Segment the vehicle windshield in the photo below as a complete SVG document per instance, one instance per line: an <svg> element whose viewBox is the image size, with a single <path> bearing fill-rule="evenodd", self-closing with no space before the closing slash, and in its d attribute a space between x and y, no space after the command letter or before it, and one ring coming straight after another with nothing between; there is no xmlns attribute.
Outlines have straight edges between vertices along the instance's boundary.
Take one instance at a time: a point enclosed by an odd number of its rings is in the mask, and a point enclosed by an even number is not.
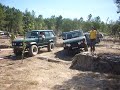
<svg viewBox="0 0 120 90"><path fill-rule="evenodd" d="M88 38L91 36L89 34L85 34L85 37Z"/></svg>
<svg viewBox="0 0 120 90"><path fill-rule="evenodd" d="M26 35L26 38L34 38L38 37L38 31L30 31L32 32L28 32Z"/></svg>
<svg viewBox="0 0 120 90"><path fill-rule="evenodd" d="M83 32L81 31L75 31L73 32L67 33L66 35L66 39L76 38L82 36L83 36Z"/></svg>

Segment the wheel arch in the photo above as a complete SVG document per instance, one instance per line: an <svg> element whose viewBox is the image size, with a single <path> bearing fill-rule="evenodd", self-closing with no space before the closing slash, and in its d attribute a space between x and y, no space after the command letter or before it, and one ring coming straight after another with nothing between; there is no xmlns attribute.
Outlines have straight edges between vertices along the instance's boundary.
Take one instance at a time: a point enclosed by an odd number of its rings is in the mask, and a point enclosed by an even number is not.
<svg viewBox="0 0 120 90"><path fill-rule="evenodd" d="M30 42L29 44L29 48L33 45L39 46L38 45L36 42Z"/></svg>

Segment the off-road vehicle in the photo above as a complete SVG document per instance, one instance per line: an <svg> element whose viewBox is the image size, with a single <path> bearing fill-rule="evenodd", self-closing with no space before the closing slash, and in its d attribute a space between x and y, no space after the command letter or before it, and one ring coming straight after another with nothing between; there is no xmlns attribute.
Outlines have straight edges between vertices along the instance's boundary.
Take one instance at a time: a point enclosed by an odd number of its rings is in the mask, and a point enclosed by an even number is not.
<svg viewBox="0 0 120 90"><path fill-rule="evenodd" d="M64 41L63 40L63 45L64 49L68 51L73 50L78 50L82 48L86 51L88 51L88 49L85 36L84 35L82 30L73 30L75 31L63 32L62 36Z"/></svg>
<svg viewBox="0 0 120 90"><path fill-rule="evenodd" d="M52 50L54 47L54 45L56 41L56 37L53 31L54 30L32 30L28 32L27 31L25 39L17 39L12 41L12 45L14 52L15 55L21 55L24 47L25 47L25 53L26 51L28 52L30 56L34 56L35 55L39 52L41 48L47 47L48 51L52 51Z"/></svg>

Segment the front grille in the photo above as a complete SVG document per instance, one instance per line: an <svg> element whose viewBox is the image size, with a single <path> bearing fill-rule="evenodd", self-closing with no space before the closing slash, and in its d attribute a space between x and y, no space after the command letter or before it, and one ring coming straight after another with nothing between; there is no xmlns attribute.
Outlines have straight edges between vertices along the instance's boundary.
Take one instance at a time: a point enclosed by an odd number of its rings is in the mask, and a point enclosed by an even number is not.
<svg viewBox="0 0 120 90"><path fill-rule="evenodd" d="M75 42L71 43L71 46L74 47L78 47L78 42Z"/></svg>
<svg viewBox="0 0 120 90"><path fill-rule="evenodd" d="M21 42L13 42L12 45L15 46L22 46L24 44Z"/></svg>
<svg viewBox="0 0 120 90"><path fill-rule="evenodd" d="M21 46L21 43L19 42L15 44L17 45L15 46Z"/></svg>

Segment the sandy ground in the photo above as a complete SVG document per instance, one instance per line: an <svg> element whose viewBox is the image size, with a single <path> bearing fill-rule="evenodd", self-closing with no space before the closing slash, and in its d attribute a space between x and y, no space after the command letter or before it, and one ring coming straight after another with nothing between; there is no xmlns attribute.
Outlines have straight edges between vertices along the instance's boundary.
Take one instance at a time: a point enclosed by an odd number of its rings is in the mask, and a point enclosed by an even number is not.
<svg viewBox="0 0 120 90"><path fill-rule="evenodd" d="M120 90L120 76L118 75L114 75L104 74L97 72L86 72L75 70L69 69L73 55L68 55L66 56L64 52L62 47L57 47L51 52L47 52L47 49L42 49L40 53L37 55L33 57L28 57L26 56L22 63L22 59L21 61L20 57L15 57L12 51L12 49L4 49L0 50L0 90ZM113 43L109 42L102 42L96 46L96 54L101 53L112 53L119 54L120 56L120 49L119 44L114 45ZM61 61L59 62L49 61L46 59L42 59L39 57L43 57L55 59Z"/></svg>

